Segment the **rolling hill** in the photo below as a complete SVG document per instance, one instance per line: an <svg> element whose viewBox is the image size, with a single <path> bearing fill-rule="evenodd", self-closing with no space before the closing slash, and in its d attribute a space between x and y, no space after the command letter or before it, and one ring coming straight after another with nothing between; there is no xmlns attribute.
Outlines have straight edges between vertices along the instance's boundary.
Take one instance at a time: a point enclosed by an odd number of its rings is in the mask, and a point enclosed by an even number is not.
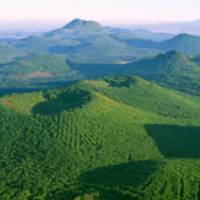
<svg viewBox="0 0 200 200"><path fill-rule="evenodd" d="M171 90L161 87L139 78L126 76L110 77L102 79L81 81L70 86L57 89L30 93L5 95L0 98L0 128L1 148L0 199L13 199L26 200L30 199L53 200L88 200L107 200L126 199L131 200L162 199L191 199L198 196L200 176L199 171L200 166L199 135L200 111L199 100L183 94L179 94Z"/></svg>
<svg viewBox="0 0 200 200"><path fill-rule="evenodd" d="M12 87L16 88L23 87L34 87L34 84L39 84L40 82L42 88L42 83L46 83L51 84L52 81L56 81L56 82L69 80L70 81L80 78L77 73L70 70L66 60L64 56L48 54L34 53L29 54L15 58L10 62L5 63L1 64L0 71L0 84L2 88Z"/></svg>
<svg viewBox="0 0 200 200"><path fill-rule="evenodd" d="M99 22L76 19L60 28L40 35L27 37L22 39L11 39L1 40L0 49L0 179L0 199L5 200L198 200L200 196L200 58L200 37L186 34L181 34L174 37L170 34L155 33L145 30L125 30L102 26ZM22 91L27 89L39 91L21 93L10 93L16 89Z"/></svg>
<svg viewBox="0 0 200 200"><path fill-rule="evenodd" d="M0 65L8 62L11 62L13 59L14 58L25 55L26 53L23 51L15 48L9 45L2 43L0 43Z"/></svg>
<svg viewBox="0 0 200 200"><path fill-rule="evenodd" d="M200 95L199 90L200 92L200 65L189 58L177 52L173 51L172 51L165 54L160 54L157 56L153 58L147 59L130 64L126 65L128 66L127 73L132 73L136 75L138 75L148 80L151 80L156 82L162 85L176 89L193 94L198 95Z"/></svg>
<svg viewBox="0 0 200 200"><path fill-rule="evenodd" d="M126 65L127 66L132 66L136 68L134 69L144 73L150 76L152 74L165 74L171 76L169 75L185 76L189 76L198 77L198 74L200 69L199 65L188 57L175 51L171 51L165 54L160 54L157 56L152 58L146 59Z"/></svg>
<svg viewBox="0 0 200 200"><path fill-rule="evenodd" d="M171 51L164 54L160 54L154 57L137 61L132 63L119 65L113 64L114 65L108 64L80 64L68 62L70 68L78 72L83 75L83 77L91 79L101 77L113 75L118 75L122 74L127 75L136 75L148 80L155 82L163 86L171 88L191 94L196 95L200 95L200 66L195 60L188 57L175 51Z"/></svg>
<svg viewBox="0 0 200 200"><path fill-rule="evenodd" d="M187 34L180 34L175 37L166 41L164 41L159 44L160 48L166 51L175 50L186 55L191 56L196 56L200 54L200 37L198 36L191 35Z"/></svg>
<svg viewBox="0 0 200 200"><path fill-rule="evenodd" d="M139 49L131 47L124 42L118 40L113 37L106 27L101 26L99 23L92 21L88 21L79 19L75 19L61 28L45 33L39 36L32 36L19 40L11 41L10 44L18 48L23 49L30 51L37 52L48 52L52 53L65 55L67 59L75 62L94 63L114 63L131 61L142 58L151 56L157 54L158 50Z"/></svg>
<svg viewBox="0 0 200 200"><path fill-rule="evenodd" d="M195 95L200 95L200 66L197 61L197 58L191 59L188 57L175 51L171 51L164 54L160 54L152 58L144 59L128 64L86 64L74 63L68 60L62 55L58 55L43 53L29 53L28 55L19 57L10 62L2 64L0 70L1 73L0 78L1 89L12 88L22 88L27 89L52 87L76 80L100 78L100 77L116 75L135 75L154 82L160 85L184 92Z"/></svg>
<svg viewBox="0 0 200 200"><path fill-rule="evenodd" d="M75 19L62 27L40 35L30 36L22 39L6 41L8 44L16 48L27 51L41 53L47 53L62 54L70 61L78 63L97 63L112 64L132 62L136 60L146 58L157 55L158 53L172 51L170 50L175 50L185 55L194 57L200 54L200 37L198 36L187 34L180 34L176 36L169 34L156 33L146 30L132 30L109 27L105 27L98 23L98 22L79 19Z"/></svg>
<svg viewBox="0 0 200 200"><path fill-rule="evenodd" d="M200 37L198 36L187 34L179 34L179 35L172 37L166 40L160 41L155 41L151 39L146 38L134 37L129 37L125 38L121 37L121 38L117 36L117 38L124 42L130 46L136 48L141 48L157 50L164 52L172 51L176 51L185 55L192 57L196 56L200 54Z"/></svg>
<svg viewBox="0 0 200 200"><path fill-rule="evenodd" d="M154 32L150 31L147 29L124 29L120 28L108 27L108 31L110 31L114 37L115 37L122 40L127 41L125 40L138 39L147 40L157 42L159 42L173 38L174 36L173 34L165 33Z"/></svg>

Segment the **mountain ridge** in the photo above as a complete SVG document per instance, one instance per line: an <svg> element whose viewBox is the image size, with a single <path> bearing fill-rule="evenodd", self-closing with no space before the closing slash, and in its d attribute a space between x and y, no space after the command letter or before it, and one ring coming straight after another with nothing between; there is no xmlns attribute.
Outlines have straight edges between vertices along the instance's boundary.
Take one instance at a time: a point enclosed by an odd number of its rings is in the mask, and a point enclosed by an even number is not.
<svg viewBox="0 0 200 200"><path fill-rule="evenodd" d="M68 23L61 28L66 29L84 29L82 28L86 29L87 28L95 30L101 30L103 28L98 22L90 20L85 20L78 18L77 18L73 20Z"/></svg>

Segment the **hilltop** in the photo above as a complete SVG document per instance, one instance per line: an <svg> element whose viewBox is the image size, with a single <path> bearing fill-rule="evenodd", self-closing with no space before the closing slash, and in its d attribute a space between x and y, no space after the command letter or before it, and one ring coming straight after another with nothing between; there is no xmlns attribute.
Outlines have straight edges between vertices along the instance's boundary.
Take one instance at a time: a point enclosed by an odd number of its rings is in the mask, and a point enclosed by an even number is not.
<svg viewBox="0 0 200 200"><path fill-rule="evenodd" d="M199 95L199 91L200 85L199 86L200 69L200 65L197 63L193 61L188 57L181 54L175 51L172 51L165 54L160 54L156 57L144 60L130 64L127 65L128 67L127 71L145 78L149 80L152 80L162 85L163 85L176 89L187 92L193 94Z"/></svg>
<svg viewBox="0 0 200 200"><path fill-rule="evenodd" d="M0 46L0 139L0 199L5 200L159 200L194 200L199 199L200 189L200 83L200 37L186 34L174 35L162 33L154 33L147 30L130 30L103 26L97 22L79 19L75 19L62 27L49 32L20 39L2 39ZM23 93L24 89L32 91ZM20 93L10 93L14 91L20 91Z"/></svg>
<svg viewBox="0 0 200 200"><path fill-rule="evenodd" d="M67 59L75 62L94 63L117 63L123 61L132 61L139 58L149 57L147 56L155 55L157 51L149 51L145 49L140 49L134 48L128 45L124 42L117 39L113 37L109 30L105 27L101 26L98 22L92 21L88 21L80 19L75 19L64 26L60 28L43 34L38 36L31 36L20 40L10 41L9 43L15 47L25 50L44 53L52 53L65 55Z"/></svg>
<svg viewBox="0 0 200 200"><path fill-rule="evenodd" d="M176 36L168 34L153 33L146 30L130 30L103 26L97 22L80 19L75 19L62 27L40 35L32 36L16 40L8 40L6 45L2 46L1 56L2 64L0 80L1 88L7 88L12 86L30 88L39 88L44 85L51 87L52 81L57 85L76 80L91 78L96 78L111 75L124 75L130 74L140 76L148 80L154 81L158 84L182 91L192 94L199 95L199 66L198 55L200 55L200 49L197 47L200 46L199 37L187 34L180 34ZM48 66L42 67L42 73L40 63L35 63L33 54L38 55L38 60L43 57L43 63L52 60L52 67ZM17 75L24 69L27 73L31 69L34 74L34 82L32 78L26 78ZM30 77L26 72L26 77ZM15 80L11 78L16 76ZM49 58L45 57L47 54Z"/></svg>
<svg viewBox="0 0 200 200"><path fill-rule="evenodd" d="M74 29L81 30L81 29L92 30L90 31L94 30L98 31L99 29L99 31L103 29L103 28L98 22L94 21L90 21L84 20L78 18L76 19L75 19L70 22L63 27L63 29Z"/></svg>
<svg viewBox="0 0 200 200"><path fill-rule="evenodd" d="M164 54L160 54L152 58L146 59L126 65L126 66L130 66L134 67L135 70L148 75L159 74L171 75L184 76L192 76L197 77L200 72L200 67L197 63L193 61L188 57L175 51L171 51Z"/></svg>
<svg viewBox="0 0 200 200"><path fill-rule="evenodd" d="M187 34L180 34L169 38L165 40L159 41L152 40L151 38L145 37L134 37L134 36L123 39L124 36L118 36L119 39L122 38L122 40L131 46L137 48L156 49L164 52L173 51L173 50L178 51L178 52L188 56L195 56L200 55L200 36L198 36Z"/></svg>
<svg viewBox="0 0 200 200"><path fill-rule="evenodd" d="M186 55L193 56L199 55L200 53L200 37L198 36L191 35L187 34L180 34L175 37L166 41L164 41L161 43L160 44L160 48L166 51L175 50Z"/></svg>
<svg viewBox="0 0 200 200"><path fill-rule="evenodd" d="M175 51L171 51L166 53L160 54L154 57L137 61L132 63L120 65L116 65L104 64L105 65L97 64L84 64L70 63L69 61L70 68L77 71L85 77L88 78L95 78L112 75L120 75L118 74L130 75L130 74L139 76L143 78L157 83L161 85L188 93L196 95L200 95L199 91L200 91L199 79L200 75L200 65L194 60L189 57L179 53Z"/></svg>
<svg viewBox="0 0 200 200"><path fill-rule="evenodd" d="M198 194L199 190L197 182L199 178L199 123L200 109L198 100L183 94L179 94L171 90L163 88L139 78L118 76L95 80L81 81L70 86L52 90L30 93L6 95L0 98L0 121L2 125L0 129L1 145L1 189L0 198L5 199L14 199L27 200L33 198L42 199L57 200L96 199L100 200L133 199L144 200L151 196L159 199L176 198L181 198L185 199Z"/></svg>
<svg viewBox="0 0 200 200"><path fill-rule="evenodd" d="M130 30L103 26L97 22L80 19L75 19L62 27L43 34L28 37L16 40L8 40L7 43L0 46L0 61L2 65L0 79L1 88L7 88L15 86L15 88L41 88L54 86L63 84L63 82L69 82L82 79L95 78L112 75L136 75L159 84L165 86L195 95L199 95L199 61L198 57L200 53L198 46L200 46L199 37L187 34L180 34L176 36L168 34L153 33L146 30ZM38 56L38 64L34 58L34 54ZM43 64L39 63L41 60L42 56ZM52 67L48 60L52 61ZM21 74L22 70L26 71Z"/></svg>
<svg viewBox="0 0 200 200"><path fill-rule="evenodd" d="M70 81L80 76L74 72L70 69L64 56L60 55L32 53L12 59L12 62L1 64L0 73L0 77L1 87L7 88L8 87L18 88L23 87L35 87L39 82L41 88L43 83L47 83L51 84L51 82L57 81L63 81L67 80Z"/></svg>

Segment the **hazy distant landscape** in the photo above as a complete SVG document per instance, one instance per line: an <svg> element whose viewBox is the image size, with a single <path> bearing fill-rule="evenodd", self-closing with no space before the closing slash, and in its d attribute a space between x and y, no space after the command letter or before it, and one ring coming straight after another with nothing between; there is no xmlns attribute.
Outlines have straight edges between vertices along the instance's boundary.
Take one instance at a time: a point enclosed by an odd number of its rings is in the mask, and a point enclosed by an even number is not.
<svg viewBox="0 0 200 200"><path fill-rule="evenodd" d="M173 3L156 0L154 5L143 1L139 2L126 0L114 2L110 0L107 4L96 0L92 2L76 0L72 1L65 0L59 2L54 0L34 1L27 2L23 0L0 2L0 143L0 200L200 200L200 29L199 2L189 3L185 1Z"/></svg>
<svg viewBox="0 0 200 200"><path fill-rule="evenodd" d="M44 88L52 85L62 84L62 82L68 82L90 78L95 78L110 75L120 75L125 74L134 75L138 75L151 80L153 76L169 76L169 70L172 70L171 79L175 75L181 78L190 77L185 82L198 85L198 81L193 81L199 78L198 56L200 55L200 37L184 33L176 35L153 32L146 30L132 30L113 27L106 27L94 21L88 21L80 19L74 19L63 27L38 35L33 35L19 39L13 38L10 39L6 38L1 40L0 45L0 51L2 52L0 56L0 81L2 89L9 88ZM184 69L178 74L175 72L179 66ZM178 87L175 82L179 81L174 79L174 83L168 83L173 86ZM164 65L172 65L162 69ZM189 71L184 65L190 67ZM136 69L136 65L141 66ZM159 78L154 77L154 81ZM151 67L147 69L149 64ZM165 78L162 82L166 82ZM154 62L155 59L155 66L153 66ZM151 70L154 70L154 75ZM142 68L146 69L140 70Z"/></svg>

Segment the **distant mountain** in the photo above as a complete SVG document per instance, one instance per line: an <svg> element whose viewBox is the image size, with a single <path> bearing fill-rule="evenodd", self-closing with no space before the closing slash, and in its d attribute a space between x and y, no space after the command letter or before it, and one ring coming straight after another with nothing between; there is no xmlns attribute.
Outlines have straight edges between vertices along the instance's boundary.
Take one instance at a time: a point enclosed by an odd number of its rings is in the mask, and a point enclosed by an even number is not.
<svg viewBox="0 0 200 200"><path fill-rule="evenodd" d="M131 63L122 65L117 65L103 64L105 65L97 64L83 64L69 63L70 68L78 72L87 78L94 78L106 76L123 74L130 75L130 74L139 76L144 78L155 82L161 85L189 93L191 94L200 95L200 65L188 57L175 51L169 51L171 52L160 54L152 58L145 59Z"/></svg>
<svg viewBox="0 0 200 200"><path fill-rule="evenodd" d="M0 65L5 63L8 62L12 61L13 58L27 54L26 53L26 52L22 50L18 49L6 44L2 43L0 43Z"/></svg>
<svg viewBox="0 0 200 200"><path fill-rule="evenodd" d="M75 62L84 63L122 63L133 62L133 61L154 56L159 53L175 50L186 55L193 56L200 55L200 37L198 36L187 34L180 34L174 37L174 34L162 33L156 33L143 29L138 29L132 30L101 26L98 22L79 19L75 19L62 27L43 34L29 37L17 40L7 40L8 44L26 51L45 53L63 54L68 60Z"/></svg>
<svg viewBox="0 0 200 200"><path fill-rule="evenodd" d="M150 40L135 38L129 38L131 39L127 39L123 41L125 42L130 46L137 48L153 49L155 50L156 49L160 51L165 51L165 49L160 48L160 43Z"/></svg>
<svg viewBox="0 0 200 200"><path fill-rule="evenodd" d="M69 66L64 56L59 55L43 54L32 53L27 55L16 58L11 61L1 65L0 70L0 87L6 88L7 87L19 88L20 87L31 87L35 84L41 83L40 87L42 87L42 83L48 83L49 85L54 81L58 82L59 81L69 81L80 78L76 73L69 69Z"/></svg>
<svg viewBox="0 0 200 200"><path fill-rule="evenodd" d="M200 95L200 65L192 60L188 57L181 54L175 51L172 51L165 54L160 54L154 58L146 59L131 64L125 65L128 67L128 71L130 71L126 73L133 73L149 80L152 80L162 85L194 94Z"/></svg>
<svg viewBox="0 0 200 200"><path fill-rule="evenodd" d="M82 29L94 31L98 31L102 30L103 27L97 22L95 21L89 21L80 19L76 18L78 19L75 19L69 23L64 26L63 29L71 29L82 30Z"/></svg>
<svg viewBox="0 0 200 200"><path fill-rule="evenodd" d="M161 49L166 50L164 51L174 50L178 51L186 55L195 56L200 54L200 36L196 36L187 34L181 34L169 40L161 42L159 45Z"/></svg>
<svg viewBox="0 0 200 200"><path fill-rule="evenodd" d="M75 62L94 63L122 63L131 62L135 60L152 56L158 53L160 50L151 50L143 48L138 49L137 47L130 46L125 42L114 37L110 30L106 27L101 26L99 23L92 21L88 21L79 19L75 19L63 27L46 33L42 35L38 36L31 36L20 40L10 41L9 44L21 49L30 51L35 52L42 52L40 53L48 52L56 54L60 54L65 55L67 59Z"/></svg>
<svg viewBox="0 0 200 200"><path fill-rule="evenodd" d="M160 54L154 57L137 61L129 64L94 64L84 63L86 64L75 63L68 60L62 55L58 55L43 53L32 53L26 56L22 56L14 59L10 62L2 64L0 68L0 84L2 88L13 87L18 88L22 86L28 88L31 84L33 88L38 87L42 87L45 83L45 87L49 87L52 82L58 82L58 84L75 80L86 79L90 79L114 75L136 75L148 80L158 83L158 84L192 94L196 95L200 95L200 64L194 60L175 51L171 51L165 54ZM42 83L41 86L37 84Z"/></svg>
<svg viewBox="0 0 200 200"><path fill-rule="evenodd" d="M166 33L153 32L146 29L127 29L115 28L109 27L108 29L113 35L115 37L122 40L130 40L135 39L148 40L156 42L159 42L170 39L176 35L172 34Z"/></svg>
<svg viewBox="0 0 200 200"><path fill-rule="evenodd" d="M136 48L155 49L165 52L171 51L174 50L186 55L191 56L195 56L200 55L200 36L191 35L187 34L180 34L167 40L161 41L161 42L144 39L136 38L128 38L121 40L127 43L129 45Z"/></svg>
<svg viewBox="0 0 200 200"><path fill-rule="evenodd" d="M18 40L9 40L6 42L10 45L2 46L2 65L0 69L1 73L0 76L1 78L0 83L5 86L12 79L12 85L19 85L15 80L38 81L67 81L91 78L95 78L112 75L127 74L131 74L140 76L146 79L154 81L162 85L197 95L199 95L200 87L199 81L200 74L198 61L196 56L200 55L200 37L186 34L181 34L170 39L160 42L142 38L136 37L135 32L107 27L103 27L98 22L75 19L61 28L36 36L32 36ZM28 56L21 56L15 59L15 55L26 52ZM145 31L140 30L144 35ZM169 52L165 54L160 52ZM8 60L6 57L8 54Z"/></svg>
<svg viewBox="0 0 200 200"><path fill-rule="evenodd" d="M176 75L174 74L181 75L187 75L192 73L193 76L196 76L196 73L199 72L200 69L198 64L194 62L188 57L181 54L176 51L171 51L165 54L160 54L155 57L147 59L142 60L131 64L127 64L126 66L135 66L135 69L136 67L138 71L143 71L144 73L146 72L150 74L150 70L151 70L151 74L154 73L164 73L171 74Z"/></svg>

